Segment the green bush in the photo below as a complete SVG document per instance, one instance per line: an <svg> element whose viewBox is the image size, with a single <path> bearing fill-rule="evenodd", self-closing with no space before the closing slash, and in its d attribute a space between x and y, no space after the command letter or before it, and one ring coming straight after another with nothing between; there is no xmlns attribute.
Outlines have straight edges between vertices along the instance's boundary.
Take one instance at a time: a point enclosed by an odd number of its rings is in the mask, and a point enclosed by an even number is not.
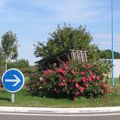
<svg viewBox="0 0 120 120"><path fill-rule="evenodd" d="M37 72L33 72L35 73L30 74L28 84L29 91L31 95L40 96L45 96L47 94L45 89L44 86L43 78L41 77L42 75Z"/></svg>
<svg viewBox="0 0 120 120"><path fill-rule="evenodd" d="M43 71L42 75L37 75L33 74L30 78L30 81L28 85L29 87L30 93L33 95L39 95L46 96L59 97L66 98L64 97L70 98L74 100L78 97L81 96L89 98L94 97L94 98L102 96L110 92L110 91L107 85L107 79L108 78L104 77L104 70L102 71L103 68L99 66L96 64L91 64L69 63L65 63L58 67L53 66L55 67L53 69L49 69L45 71ZM109 68L107 72L106 70L107 74L109 72ZM105 66L103 67L107 67L109 66Z"/></svg>
<svg viewBox="0 0 120 120"><path fill-rule="evenodd" d="M8 68L20 68L18 69L22 68L26 68L29 67L29 63L28 60L22 59L18 60L17 60L13 62L9 62L8 64Z"/></svg>
<svg viewBox="0 0 120 120"><path fill-rule="evenodd" d="M28 60L22 59L18 60L17 60L13 62L9 62L8 65L8 69L12 68L16 68L22 71L25 76L29 76L31 74L36 71L37 68L34 66L30 66Z"/></svg>

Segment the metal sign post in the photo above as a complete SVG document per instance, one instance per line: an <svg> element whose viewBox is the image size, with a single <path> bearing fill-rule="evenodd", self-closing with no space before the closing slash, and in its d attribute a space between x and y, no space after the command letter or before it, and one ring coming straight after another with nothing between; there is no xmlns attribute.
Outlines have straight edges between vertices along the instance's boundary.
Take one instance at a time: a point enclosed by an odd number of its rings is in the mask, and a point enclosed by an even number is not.
<svg viewBox="0 0 120 120"><path fill-rule="evenodd" d="M11 102L14 103L15 103L15 94L11 94Z"/></svg>

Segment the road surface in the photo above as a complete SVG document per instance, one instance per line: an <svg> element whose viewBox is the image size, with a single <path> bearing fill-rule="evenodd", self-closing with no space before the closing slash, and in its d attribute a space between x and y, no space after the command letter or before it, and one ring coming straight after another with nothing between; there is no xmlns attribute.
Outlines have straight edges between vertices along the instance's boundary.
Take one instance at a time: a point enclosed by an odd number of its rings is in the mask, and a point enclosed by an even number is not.
<svg viewBox="0 0 120 120"><path fill-rule="evenodd" d="M96 114L97 113L92 114L94 113L88 114L40 114L24 113L0 113L0 120L120 120L120 113L98 113Z"/></svg>

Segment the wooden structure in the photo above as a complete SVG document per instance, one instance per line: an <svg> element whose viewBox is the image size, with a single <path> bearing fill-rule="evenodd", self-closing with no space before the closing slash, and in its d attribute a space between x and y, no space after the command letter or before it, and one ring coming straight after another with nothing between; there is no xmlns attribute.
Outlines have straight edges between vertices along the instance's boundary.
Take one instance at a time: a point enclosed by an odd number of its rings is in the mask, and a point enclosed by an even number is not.
<svg viewBox="0 0 120 120"><path fill-rule="evenodd" d="M69 54L71 59L80 61L81 63L86 62L87 62L87 56L86 51L76 50L69 50Z"/></svg>
<svg viewBox="0 0 120 120"><path fill-rule="evenodd" d="M87 62L87 56L86 51L78 50L67 50L63 51L59 53L49 57L44 58L36 62L37 63L39 68L43 70L49 69L53 64L56 64L58 67L60 64L60 63L69 61L70 60L76 60L81 62L79 63Z"/></svg>

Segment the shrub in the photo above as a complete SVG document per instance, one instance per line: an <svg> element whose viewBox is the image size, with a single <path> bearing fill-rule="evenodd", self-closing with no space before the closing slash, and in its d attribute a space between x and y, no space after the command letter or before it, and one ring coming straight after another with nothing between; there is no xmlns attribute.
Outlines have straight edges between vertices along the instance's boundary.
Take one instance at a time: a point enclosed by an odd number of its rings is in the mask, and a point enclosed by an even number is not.
<svg viewBox="0 0 120 120"><path fill-rule="evenodd" d="M107 85L107 80L106 80L102 71L98 65L94 64L84 64L76 63L78 64L70 63L63 63L61 66L57 67L53 66L55 67L53 69L49 69L45 71L43 71L42 79L40 81L40 76L33 76L36 78L32 78L31 82L29 83L29 87L32 94L33 91L38 94L37 95L41 92L39 91L44 91L44 95L46 96L61 97L65 97L73 99L75 99L80 96L83 96L88 98L93 97L99 97L104 95L110 92Z"/></svg>
<svg viewBox="0 0 120 120"><path fill-rule="evenodd" d="M43 77L41 77L42 75L40 73L36 72L33 73L29 75L29 80L27 84L27 85L29 89L28 91L29 91L31 95L40 96L44 96L48 93L45 92L47 92L44 87Z"/></svg>
<svg viewBox="0 0 120 120"><path fill-rule="evenodd" d="M8 64L8 68L20 68L18 69L23 68L29 67L29 63L28 60L22 59L18 59L20 60L17 60L13 62L9 62Z"/></svg>
<svg viewBox="0 0 120 120"><path fill-rule="evenodd" d="M3 87L2 82L2 76L4 72L5 71L4 66L0 66L0 89Z"/></svg>

